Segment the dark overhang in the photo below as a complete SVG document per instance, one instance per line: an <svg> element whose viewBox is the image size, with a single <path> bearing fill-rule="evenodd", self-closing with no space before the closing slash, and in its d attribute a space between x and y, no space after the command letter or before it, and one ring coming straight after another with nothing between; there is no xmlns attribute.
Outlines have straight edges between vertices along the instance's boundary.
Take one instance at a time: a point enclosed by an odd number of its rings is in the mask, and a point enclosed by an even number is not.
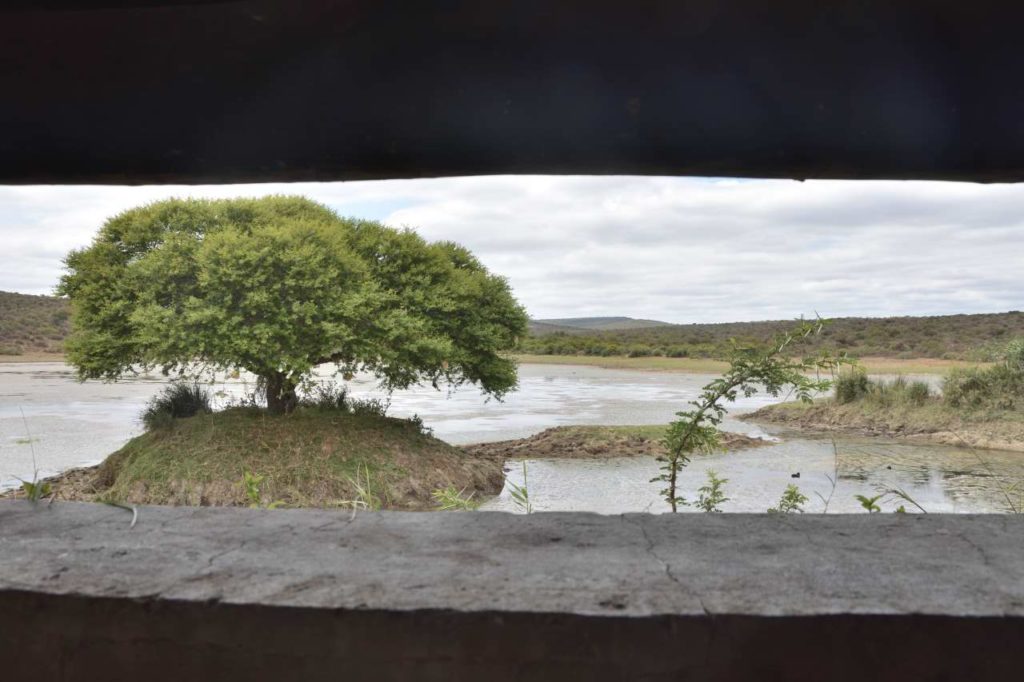
<svg viewBox="0 0 1024 682"><path fill-rule="evenodd" d="M659 174L804 178L913 178L997 181L1024 180L1024 3L996 0L553 0L394 2L389 0L196 2L26 1L0 12L0 183L181 183L382 178L505 173Z"/></svg>

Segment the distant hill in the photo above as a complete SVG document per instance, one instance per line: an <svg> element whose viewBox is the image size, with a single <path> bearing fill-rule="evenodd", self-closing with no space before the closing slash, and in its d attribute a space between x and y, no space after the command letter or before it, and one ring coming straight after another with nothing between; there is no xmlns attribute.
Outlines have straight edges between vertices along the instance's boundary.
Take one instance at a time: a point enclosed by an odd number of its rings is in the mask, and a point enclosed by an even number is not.
<svg viewBox="0 0 1024 682"><path fill-rule="evenodd" d="M857 357L929 358L983 360L995 349L1015 337L1024 337L1024 312L1012 311L1007 313L914 317L867 318L836 318L810 344L811 350L824 348L844 350ZM577 319L535 321L550 326L522 341L520 351L527 353L561 355L698 357L707 358L723 358L728 355L731 338L741 343L764 341L792 326L793 321L770 321L675 325L634 319L636 325L630 328L600 325L617 322L580 323ZM630 318L579 318L583 320L630 320Z"/></svg>
<svg viewBox="0 0 1024 682"><path fill-rule="evenodd" d="M582 317L530 320L530 337L521 341L519 351L527 353L562 355L647 356L725 358L732 338L739 342L768 340L773 334L792 327L793 321L772 321L677 325L657 321L624 317ZM914 317L867 318L836 318L811 345L811 349L827 348L847 351L857 357L932 358L982 360L1013 337L1024 337L1024 312L1012 311L1007 313ZM0 292L0 355L62 352L64 340L70 331L70 308L66 299Z"/></svg>
<svg viewBox="0 0 1024 682"><path fill-rule="evenodd" d="M553 333L571 333L583 331L608 331L642 329L669 325L669 323L651 320L622 317L582 317L578 318L561 318L530 320L530 332L536 335L541 335Z"/></svg>
<svg viewBox="0 0 1024 682"><path fill-rule="evenodd" d="M29 353L47 352L58 353L63 352L63 342L70 330L70 310L68 302L64 299L47 296L37 296L5 292L0 292L0 355L19 355Z"/></svg>

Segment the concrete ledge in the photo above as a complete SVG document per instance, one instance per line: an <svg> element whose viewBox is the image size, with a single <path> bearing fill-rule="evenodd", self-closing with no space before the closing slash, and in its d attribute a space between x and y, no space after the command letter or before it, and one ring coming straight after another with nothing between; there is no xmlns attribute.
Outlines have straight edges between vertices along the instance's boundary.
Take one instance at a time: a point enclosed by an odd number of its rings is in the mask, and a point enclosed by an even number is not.
<svg viewBox="0 0 1024 682"><path fill-rule="evenodd" d="M808 679L1015 679L1024 665L1024 521L1008 516L877 516L643 515L539 514L526 517L495 513L363 513L353 519L346 512L144 507L133 530L128 512L106 506L58 503L50 507L0 501L0 659L13 679L441 679Z"/></svg>

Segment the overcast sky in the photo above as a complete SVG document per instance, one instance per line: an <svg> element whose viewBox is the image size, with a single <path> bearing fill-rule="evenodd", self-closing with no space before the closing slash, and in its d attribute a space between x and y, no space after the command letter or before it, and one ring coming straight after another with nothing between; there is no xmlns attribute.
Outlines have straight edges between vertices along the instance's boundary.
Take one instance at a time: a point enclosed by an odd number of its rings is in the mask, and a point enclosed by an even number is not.
<svg viewBox="0 0 1024 682"><path fill-rule="evenodd" d="M214 186L86 187L0 187L0 290L51 294L67 250L87 245L106 217L140 204L172 196L223 197L277 193L302 194L329 205L340 213L413 228L429 239L455 240L472 249L490 269L507 277L533 317L623 315L686 323L790 318L816 313L829 317L999 312L1024 307L1024 185L983 185L921 182L751 181L678 178L505 176L402 181Z"/></svg>

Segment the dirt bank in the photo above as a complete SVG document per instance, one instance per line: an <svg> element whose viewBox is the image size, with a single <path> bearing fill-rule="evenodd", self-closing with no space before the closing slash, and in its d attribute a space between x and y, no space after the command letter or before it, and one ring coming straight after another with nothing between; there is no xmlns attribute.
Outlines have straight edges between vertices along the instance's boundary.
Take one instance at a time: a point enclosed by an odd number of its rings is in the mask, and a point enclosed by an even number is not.
<svg viewBox="0 0 1024 682"><path fill-rule="evenodd" d="M765 407L740 417L748 421L784 425L790 428L827 433L837 433L892 438L956 446L1024 452L1024 420L1019 413L1003 413L983 415L961 415L938 404L927 404L922 406L878 407L856 403L840 405L829 399L810 404L798 403L787 403Z"/></svg>
<svg viewBox="0 0 1024 682"><path fill-rule="evenodd" d="M560 458L593 459L627 456L659 456L667 453L660 440L665 430L665 426L561 426L547 429L528 438L463 446L463 450L476 456L496 458L500 460L542 458ZM767 444L767 441L733 433L723 433L722 450L733 450Z"/></svg>

